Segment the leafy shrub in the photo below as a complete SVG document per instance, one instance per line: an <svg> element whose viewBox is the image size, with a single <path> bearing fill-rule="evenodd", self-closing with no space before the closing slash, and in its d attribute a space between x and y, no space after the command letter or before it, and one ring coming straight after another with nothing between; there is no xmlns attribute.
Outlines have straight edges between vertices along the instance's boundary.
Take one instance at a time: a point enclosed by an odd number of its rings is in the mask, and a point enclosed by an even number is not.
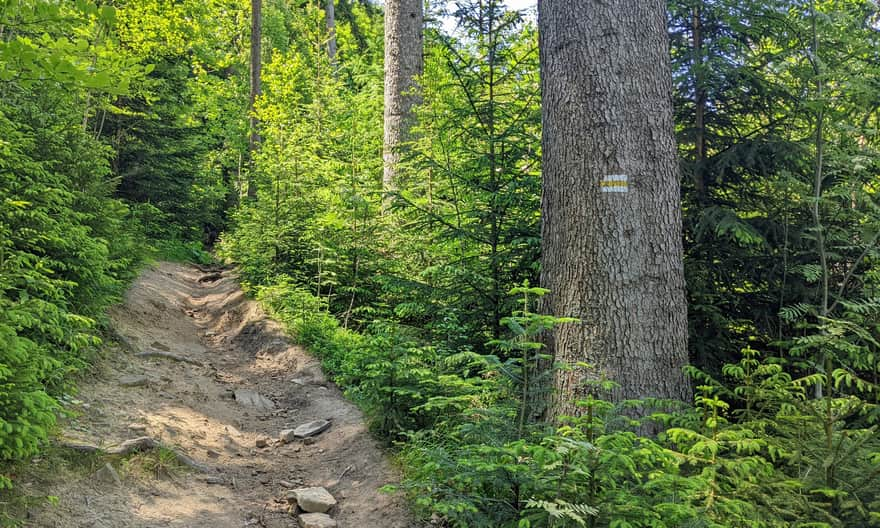
<svg viewBox="0 0 880 528"><path fill-rule="evenodd" d="M143 254L139 224L133 220L128 206L111 197L114 189L109 160L112 153L83 124L82 96L89 90L96 95L114 92L128 82L121 68L96 75L82 52L90 49L83 32L110 24L115 10L107 5L102 10L90 2L57 5L49 2L0 3L0 25L8 30L0 45L0 57L4 58L4 77L0 92L0 461L3 465L32 456L45 445L60 409L56 399L70 382L70 376L84 367L98 343L97 329L107 305L117 300ZM11 486L11 479L0 475L0 487ZM75 45L67 39L75 34L83 38ZM33 79L53 80L33 83ZM40 35L29 34L36 28Z"/></svg>

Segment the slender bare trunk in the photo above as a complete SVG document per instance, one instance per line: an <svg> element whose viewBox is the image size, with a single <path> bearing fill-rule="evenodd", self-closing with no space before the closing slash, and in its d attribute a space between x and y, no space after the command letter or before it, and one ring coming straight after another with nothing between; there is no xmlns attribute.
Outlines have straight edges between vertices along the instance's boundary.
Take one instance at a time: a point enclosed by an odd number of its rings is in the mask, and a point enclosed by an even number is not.
<svg viewBox="0 0 880 528"><path fill-rule="evenodd" d="M705 168L706 150L705 117L707 101L703 68L703 59L704 55L702 22L700 5L693 8L692 17L693 49L693 62L695 85L694 89L695 99L695 142L694 146L695 162L693 173L693 178L698 200L703 202L706 197Z"/></svg>
<svg viewBox="0 0 880 528"><path fill-rule="evenodd" d="M398 168L401 158L400 146L409 139L409 130L412 119L412 108L419 100L414 91L415 86L414 79L423 72L423 0L387 0L385 4L385 59L384 70L385 74L384 97L384 159L383 190L387 192L396 190Z"/></svg>
<svg viewBox="0 0 880 528"><path fill-rule="evenodd" d="M261 49L262 37L262 0L251 0L252 10L250 77L250 102L249 106L250 114L250 131L249 142L250 168L247 185L247 195L249 199L256 199L257 193L257 187L255 179L255 162L254 158L261 142L259 131L259 123L255 111L256 102L261 94L261 81L262 53Z"/></svg>
<svg viewBox="0 0 880 528"><path fill-rule="evenodd" d="M325 13L326 25L328 33L328 39L327 48L329 60L335 73L337 66L337 61L336 57L337 53L336 27L335 16L335 4L334 0L326 0L325 9Z"/></svg>

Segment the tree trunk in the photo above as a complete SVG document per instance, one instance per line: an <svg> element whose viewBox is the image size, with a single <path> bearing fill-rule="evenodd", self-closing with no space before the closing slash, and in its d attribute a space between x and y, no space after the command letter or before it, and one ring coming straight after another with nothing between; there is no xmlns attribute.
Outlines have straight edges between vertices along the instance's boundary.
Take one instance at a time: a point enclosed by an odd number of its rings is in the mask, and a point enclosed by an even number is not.
<svg viewBox="0 0 880 528"><path fill-rule="evenodd" d="M547 339L555 360L573 367L554 372L555 391L549 411L551 417L580 414L575 402L587 393L598 393L613 400L651 397L689 399L690 389L682 370L687 360L687 324L682 252L679 174L673 130L671 74L664 7L660 0L539 0L539 15L543 100L543 168L542 284L550 289L544 309L555 315L579 317L580 323L559 326ZM590 382L608 378L620 385L609 394L589 386Z"/></svg>
<svg viewBox="0 0 880 528"><path fill-rule="evenodd" d="M418 96L413 93L414 78L423 72L423 0L385 0L385 57L384 72L385 76L384 93L384 160L383 191L392 191L396 188L398 165L401 158L400 148L402 143L408 140L408 132L412 119L412 108L418 101Z"/></svg>
<svg viewBox="0 0 880 528"><path fill-rule="evenodd" d="M262 27L261 0L251 0L252 10L252 21L250 59L250 102L249 106L250 114L250 130L249 143L250 165L247 194L248 198L255 199L257 195L257 188L254 175L255 164L254 159L255 154L261 142L258 126L258 120L255 113L255 104L261 93L261 77L262 55L261 51Z"/></svg>
<svg viewBox="0 0 880 528"><path fill-rule="evenodd" d="M325 13L326 25L328 33L328 39L327 48L329 60L335 73L337 64L336 60L337 48L335 14L335 9L334 0L326 0L325 9Z"/></svg>
<svg viewBox="0 0 880 528"><path fill-rule="evenodd" d="M695 162L693 172L693 178L698 200L703 203L706 198L705 168L706 152L706 136L705 117L707 102L707 98L703 68L704 57L702 27L701 10L698 4L692 11L693 64L695 84L694 89L695 117L695 139L694 152Z"/></svg>

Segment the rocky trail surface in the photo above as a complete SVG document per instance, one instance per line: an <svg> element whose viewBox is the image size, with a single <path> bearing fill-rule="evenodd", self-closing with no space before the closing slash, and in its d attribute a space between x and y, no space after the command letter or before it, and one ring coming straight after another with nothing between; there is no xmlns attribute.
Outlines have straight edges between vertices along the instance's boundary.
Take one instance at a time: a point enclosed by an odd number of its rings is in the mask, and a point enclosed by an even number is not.
<svg viewBox="0 0 880 528"><path fill-rule="evenodd" d="M278 324L268 319L256 304L245 297L231 271L205 272L190 266L162 263L144 272L111 316L122 346L101 365L99 374L80 386L77 417L65 422L63 438L68 448L97 452L89 469L77 475L59 475L40 492L58 497L58 504L30 512L29 527L136 528L183 527L191 528L286 527L401 528L416 526L399 499L378 490L397 478L385 455L366 431L361 413L323 376L318 362L299 347L288 342Z"/></svg>

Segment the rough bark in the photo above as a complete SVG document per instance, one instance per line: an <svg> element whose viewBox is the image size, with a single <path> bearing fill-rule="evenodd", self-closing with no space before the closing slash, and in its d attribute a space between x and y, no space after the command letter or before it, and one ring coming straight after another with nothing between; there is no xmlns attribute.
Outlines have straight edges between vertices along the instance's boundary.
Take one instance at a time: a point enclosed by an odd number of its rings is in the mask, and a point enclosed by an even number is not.
<svg viewBox="0 0 880 528"><path fill-rule="evenodd" d="M336 70L336 62L337 46L336 33L335 10L335 4L334 0L326 0L325 7L325 13L326 25L328 33L328 39L327 48L329 60L334 70Z"/></svg>
<svg viewBox="0 0 880 528"><path fill-rule="evenodd" d="M258 128L259 124L255 112L255 104L261 93L261 78L262 56L261 48L262 34L262 0L251 0L252 16L250 55L250 96L249 109L250 117L249 122L250 126L249 147L251 170L248 177L247 196L251 199L255 199L257 195L257 188L254 176L254 155L260 144L261 140Z"/></svg>
<svg viewBox="0 0 880 528"><path fill-rule="evenodd" d="M544 308L554 315L579 317L580 323L560 326L547 339L554 358L575 368L554 372L555 389L549 416L578 415L577 400L591 390L585 383L607 377L620 385L607 396L615 400L650 397L687 399L691 391L681 368L687 361L687 326L682 254L679 172L673 130L672 87L664 4L659 0L539 0L539 15L543 100L543 169L542 284L551 290ZM589 363L589 368L575 366L580 362Z"/></svg>
<svg viewBox="0 0 880 528"><path fill-rule="evenodd" d="M414 92L414 78L423 72L423 0L385 0L385 54L384 73L385 77L384 92L384 159L383 190L392 192L396 187L398 166L401 158L400 147L408 138L408 132L412 119L412 108L418 101L418 96Z"/></svg>

